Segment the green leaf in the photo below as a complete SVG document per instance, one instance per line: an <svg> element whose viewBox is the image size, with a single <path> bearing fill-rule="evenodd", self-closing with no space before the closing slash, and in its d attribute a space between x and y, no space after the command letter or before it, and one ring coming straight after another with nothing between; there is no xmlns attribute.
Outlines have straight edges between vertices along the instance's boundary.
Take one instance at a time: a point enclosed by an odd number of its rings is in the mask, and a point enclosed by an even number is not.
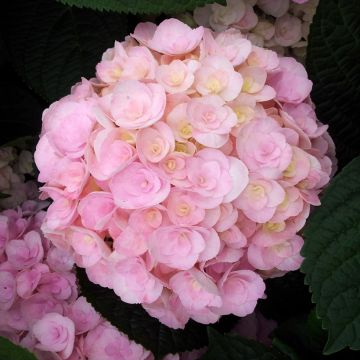
<svg viewBox="0 0 360 360"><path fill-rule="evenodd" d="M71 87L83 77L89 78L95 76L95 65L100 61L102 53L108 48L113 46L115 40L122 40L128 32L126 16L114 13L101 13L86 9L81 9L65 6L55 1L43 0L17 0L8 2L6 8L2 9L0 17L0 26L4 35L4 41L12 63L17 71L31 88L45 99L51 102L69 93Z"/></svg>
<svg viewBox="0 0 360 360"><path fill-rule="evenodd" d="M324 354L331 354L348 346L355 350L360 350L360 219L360 157L349 163L333 181L322 197L322 206L315 211L308 221L304 231L305 243L301 254L306 258L301 269L306 275L305 280L313 294L312 298L316 305L317 314L322 320L323 327L329 331L327 343L324 350Z"/></svg>
<svg viewBox="0 0 360 360"><path fill-rule="evenodd" d="M321 325L321 321L315 316L315 311L311 311L311 314L304 314L290 318L279 324L274 333L277 340L279 340L294 349L302 358L321 357L322 350L325 344L327 335L326 331L322 330Z"/></svg>
<svg viewBox="0 0 360 360"><path fill-rule="evenodd" d="M359 59L360 49L360 0L321 0L312 24L308 44L306 66L310 77L314 84L311 96L316 105L316 110L319 120L329 125L329 131L335 141L340 168L360 153L360 123L358 114L360 113L360 63Z"/></svg>
<svg viewBox="0 0 360 360"><path fill-rule="evenodd" d="M293 348L288 344L284 342L280 339L276 337L275 336L272 342L272 346L281 352L285 354L292 360L301 360L300 356L299 356Z"/></svg>
<svg viewBox="0 0 360 360"><path fill-rule="evenodd" d="M216 2L225 4L225 0L220 0L216 1L212 0L180 0L182 1L174 0L122 0L56 0L65 4L75 6L82 8L85 7L102 11L105 10L137 14L137 13L144 14L161 14L159 13L173 14L195 9L196 7L203 6L208 3L212 3Z"/></svg>
<svg viewBox="0 0 360 360"><path fill-rule="evenodd" d="M27 350L19 346L14 344L10 341L4 337L0 336L0 359L3 360L36 360L36 357L31 353Z"/></svg>
<svg viewBox="0 0 360 360"><path fill-rule="evenodd" d="M10 195L9 194L1 193L0 191L0 199L4 199L10 197Z"/></svg>
<svg viewBox="0 0 360 360"><path fill-rule="evenodd" d="M147 349L152 351L156 359L160 359L165 355L169 353L176 353L200 348L207 345L208 341L206 329L206 326L193 321L189 321L184 330L174 330L160 323L157 319L152 317L139 305L134 305L122 302L118 296L111 290L92 283L88 279L84 269L77 268L77 276L81 292L99 313L125 334L131 339L141 344ZM229 331L233 326L237 319L231 316L227 317L225 316L214 326L221 331Z"/></svg>
<svg viewBox="0 0 360 360"><path fill-rule="evenodd" d="M289 359L287 356L274 349L267 347L264 345L255 341L247 339L234 335L222 335L213 329L208 327L209 342L209 346L208 350L201 360L284 360Z"/></svg>

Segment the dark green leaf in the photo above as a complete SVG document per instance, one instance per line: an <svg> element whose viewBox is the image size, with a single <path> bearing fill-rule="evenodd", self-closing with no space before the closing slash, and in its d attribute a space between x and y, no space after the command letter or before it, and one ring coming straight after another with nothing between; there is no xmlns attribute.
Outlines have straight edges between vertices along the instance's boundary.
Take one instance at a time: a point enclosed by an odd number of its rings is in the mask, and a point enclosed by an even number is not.
<svg viewBox="0 0 360 360"><path fill-rule="evenodd" d="M264 345L255 341L246 339L235 335L222 335L213 329L209 328L208 330L209 340L209 347L207 353L200 360L285 360L290 358L274 349L267 347Z"/></svg>
<svg viewBox="0 0 360 360"><path fill-rule="evenodd" d="M14 344L10 341L4 337L0 336L0 359L3 360L36 360L36 357L31 353L27 350L19 346Z"/></svg>
<svg viewBox="0 0 360 360"><path fill-rule="evenodd" d="M312 24L307 52L306 66L314 85L311 96L316 105L316 110L318 117L321 121L330 125L329 131L335 141L340 168L360 153L360 121L359 117L360 109L360 63L359 59L360 49L360 0L321 0Z"/></svg>
<svg viewBox="0 0 360 360"><path fill-rule="evenodd" d="M322 199L322 206L316 210L307 223L304 234L305 238L305 244L302 251L305 260L302 266L302 270L306 275L305 280L313 294L312 298L316 305L317 314L322 320L323 327L329 331L328 340L324 350L324 354L331 354L348 346L352 349L359 350L360 346L360 218L360 158L357 158L347 165L335 179L326 191Z"/></svg>
<svg viewBox="0 0 360 360"><path fill-rule="evenodd" d="M111 290L94 284L89 281L84 270L78 267L77 274L81 292L100 314L108 320L121 331L129 336L129 338L143 345L146 349L151 350L156 358L160 359L165 355L169 353L176 353L200 348L207 345L208 339L205 325L202 325L193 321L189 321L184 330L174 330L160 323L157 319L152 317L139 305L133 305L122 302L118 296ZM224 316L215 326L218 330L229 331L234 324L237 318Z"/></svg>
<svg viewBox="0 0 360 360"><path fill-rule="evenodd" d="M104 50L113 46L115 40L122 40L128 32L126 16L113 13L99 13L91 10L74 8L63 5L55 1L41 0L17 0L8 2L7 7L2 9L0 17L0 25L12 64L28 85L44 98L51 102L69 93L72 85L81 80L81 77L93 77L95 73L95 66L99 61Z"/></svg>
<svg viewBox="0 0 360 360"><path fill-rule="evenodd" d="M295 350L291 346L284 342L280 339L276 337L275 337L272 342L272 346L278 350L282 353L287 355L289 359L294 360L301 360L300 356L297 354Z"/></svg>
<svg viewBox="0 0 360 360"><path fill-rule="evenodd" d="M147 14L161 14L159 13L173 14L195 9L197 7L210 3L218 2L224 4L226 0L220 0L216 1L212 0L180 0L182 1L174 0L131 0L133 1L125 0L56 0L68 5L73 5L81 8L84 7L90 8L102 11L105 10L109 10L119 12L131 13L136 14L136 13Z"/></svg>
<svg viewBox="0 0 360 360"><path fill-rule="evenodd" d="M279 325L275 330L275 335L277 339L296 350L297 353L302 356L301 358L321 357L322 350L325 344L327 335L326 331L322 330L321 325L321 321L316 318L315 311L312 311L309 315L305 314L290 318L279 324Z"/></svg>
<svg viewBox="0 0 360 360"><path fill-rule="evenodd" d="M0 199L4 199L10 197L10 195L3 193L0 192Z"/></svg>

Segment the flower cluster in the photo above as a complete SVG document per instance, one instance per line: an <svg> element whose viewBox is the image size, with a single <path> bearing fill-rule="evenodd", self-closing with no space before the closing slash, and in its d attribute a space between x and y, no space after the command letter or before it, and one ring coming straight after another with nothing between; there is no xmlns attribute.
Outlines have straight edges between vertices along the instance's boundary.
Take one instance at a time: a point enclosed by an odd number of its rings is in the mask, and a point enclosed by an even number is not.
<svg viewBox="0 0 360 360"><path fill-rule="evenodd" d="M2 198L0 198L0 209L16 208L19 205L26 200L32 200L38 198L38 189L35 181L29 180L26 178L29 177L34 176L33 161L33 156L29 151L25 150L19 151L13 147L4 147L0 149L0 193L2 194Z"/></svg>
<svg viewBox="0 0 360 360"><path fill-rule="evenodd" d="M25 347L35 352L39 359L51 359L58 360L65 359L112 360L125 359L134 360L151 359L151 354L141 346L131 341L99 316L84 297L78 297L75 275L72 271L74 262L69 253L55 247L41 234L40 227L45 215L45 211L39 211L39 204L33 201L27 201L17 210L6 210L0 213L0 334Z"/></svg>
<svg viewBox="0 0 360 360"><path fill-rule="evenodd" d="M296 233L303 227L311 205L320 205L318 194L329 181L332 170L333 145L324 125L317 120L309 95L312 85L303 66L290 57L279 58L275 52L253 45L236 28L217 34L201 27L193 29L175 19L167 19L158 26L152 23L140 23L125 41L106 51L97 67L97 79L84 80L72 89L71 94L54 103L44 112L42 133L35 155L35 161L40 171L39 180L46 183L42 188L43 196L52 198L42 229L55 245L73 256L77 265L86 269L89 279L95 283L113 290L124 302L142 304L148 313L172 328L183 328L190 318L205 324L216 322L221 315L232 314L243 316L252 313L259 298L264 296L264 277L280 275L299 268L302 259L299 253L304 240Z"/></svg>
<svg viewBox="0 0 360 360"><path fill-rule="evenodd" d="M319 2L319 0L227 0L227 5L223 6L217 3L208 5L195 9L194 14L194 21L199 25L209 26L216 31L223 31L232 27L240 30L256 45L274 50L282 55L292 55L302 62L305 58L307 43L310 27L312 20Z"/></svg>

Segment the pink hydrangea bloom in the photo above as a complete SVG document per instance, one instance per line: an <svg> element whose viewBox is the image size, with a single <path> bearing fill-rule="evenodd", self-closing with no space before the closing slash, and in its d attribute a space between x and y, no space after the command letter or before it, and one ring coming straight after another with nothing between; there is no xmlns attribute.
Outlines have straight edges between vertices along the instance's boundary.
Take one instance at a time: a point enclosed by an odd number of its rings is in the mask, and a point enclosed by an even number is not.
<svg viewBox="0 0 360 360"><path fill-rule="evenodd" d="M290 56L294 57L305 64L308 37L312 20L319 2L318 0L227 0L226 5L214 4L210 4L195 9L193 13L193 20L196 24L206 26L220 34L219 36L228 37L227 33L236 33L236 30L241 30L240 36L249 41L254 45L267 48L277 52L281 56ZM205 28L204 35L204 49L212 54L227 55L229 50L233 54L237 45L233 43L241 44L233 38L228 47L221 48L221 53L215 42L210 40L208 34L209 32Z"/></svg>
<svg viewBox="0 0 360 360"><path fill-rule="evenodd" d="M84 297L78 297L72 254L62 249L57 248L44 237L40 229L41 223L44 218L44 212L37 210L30 212L31 204L25 203L17 211L9 210L0 213L1 227L0 233L4 240L9 256L6 251L0 259L0 333L14 342L29 349L40 359L53 360L118 359L119 357L133 360L148 359L150 353L141 346L130 340L124 335L104 321ZM38 239L42 245L43 256L34 256L34 247ZM12 244L17 244L22 241L16 259L13 253ZM186 324L187 319L181 321Z"/></svg>
<svg viewBox="0 0 360 360"><path fill-rule="evenodd" d="M132 36L141 43L147 46L151 49L167 55L179 55L193 51L199 44L202 38L204 30L202 26L192 30L190 27L176 19L166 19L158 27L152 23L141 23L136 27Z"/></svg>
<svg viewBox="0 0 360 360"><path fill-rule="evenodd" d="M306 71L302 64L298 63L294 58L285 57L280 59L279 70L269 75L268 84L274 88L277 94L278 99L286 103L298 104L304 101L308 96L312 88L312 82L308 78Z"/></svg>
<svg viewBox="0 0 360 360"><path fill-rule="evenodd" d="M53 352L60 352L62 357L66 360L71 354L73 349L75 332L74 323L68 318L56 313L48 313L41 319L36 322L33 326L32 331L38 342L36 346L38 349Z"/></svg>
<svg viewBox="0 0 360 360"><path fill-rule="evenodd" d="M125 302L142 305L148 313L172 328L183 328L190 319L206 324L215 322L224 314L248 315L253 312L258 300L264 296L264 278L300 268L302 239L297 234L305 224L311 205L320 205L319 195L334 172L334 147L325 127L318 121L309 97L312 85L303 66L291 57L279 57L275 51L253 45L249 39L251 34L264 37L263 43L277 40L283 44L297 43L299 22L288 15L289 1L258 1L259 7L277 17L276 23L261 23L253 10L255 2L229 0L226 7L214 3L197 12L200 18L206 13L210 24L220 30L216 34L201 26L193 29L177 20L169 18L158 25L150 23L138 24L133 35L105 52L96 69L97 78L77 84L71 94L55 103L44 113L42 133L35 156L40 171L39 180L45 182L40 196L54 200L47 211L42 228L47 240L26 230L14 213L0 220L0 256L6 259L1 280L7 287L3 308L13 308L17 296L22 298L25 324L13 317L13 321L19 329L40 320L47 313L56 313L73 321L76 335L72 357L86 356L90 359L114 359L132 354L144 359L149 355L100 320L83 298L77 299L73 278L68 273L73 263L85 269L90 281L111 289ZM46 268L37 266L42 261L46 262ZM99 346L94 347L93 340L98 338ZM4 153L4 163L11 154Z"/></svg>

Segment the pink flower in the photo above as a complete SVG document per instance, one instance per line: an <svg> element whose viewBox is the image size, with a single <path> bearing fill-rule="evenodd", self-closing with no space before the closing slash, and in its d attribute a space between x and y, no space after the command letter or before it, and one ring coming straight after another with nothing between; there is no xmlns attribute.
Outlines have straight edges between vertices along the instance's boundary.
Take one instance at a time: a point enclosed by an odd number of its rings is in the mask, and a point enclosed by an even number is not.
<svg viewBox="0 0 360 360"><path fill-rule="evenodd" d="M185 142L192 137L192 127L187 117L187 103L180 103L175 106L168 114L166 120L172 131L176 140L180 142Z"/></svg>
<svg viewBox="0 0 360 360"><path fill-rule="evenodd" d="M294 59L289 57L280 58L280 70L269 74L267 83L276 90L278 100L288 103L298 104L308 97L312 88L312 82L308 78L307 73L304 67Z"/></svg>
<svg viewBox="0 0 360 360"><path fill-rule="evenodd" d="M287 187L289 188L284 188L285 192L285 197L283 202L278 206L276 211L272 219L272 222L279 222L284 221L291 217L296 216L303 210L304 206L304 202L298 189L294 187Z"/></svg>
<svg viewBox="0 0 360 360"><path fill-rule="evenodd" d="M127 226L120 234L119 236L114 239L113 247L121 257L139 256L145 253L148 249L147 238L146 234L138 230L137 226Z"/></svg>
<svg viewBox="0 0 360 360"><path fill-rule="evenodd" d="M271 180L267 180L252 176L248 185L245 189L235 201L234 204L237 208L241 209L248 218L256 222L264 223L270 220L276 212L277 206L283 202L285 198L285 190L275 181Z"/></svg>
<svg viewBox="0 0 360 360"><path fill-rule="evenodd" d="M128 135L126 132L118 128L111 128L107 129L102 129L93 133L90 142L91 146L88 147L86 152L85 152L87 164L88 164L90 173L98 180L107 180L134 160L136 156L135 148L125 141Z"/></svg>
<svg viewBox="0 0 360 360"><path fill-rule="evenodd" d="M162 291L163 287L160 281L150 273L146 269L144 261L139 257L134 257L121 260L114 264L114 272L113 276L115 293L124 301L131 304L138 303L152 303L159 297Z"/></svg>
<svg viewBox="0 0 360 360"><path fill-rule="evenodd" d="M237 124L236 114L230 108L226 106L223 100L217 96L206 96L201 98L197 98L190 101L187 107L187 117L192 127L192 135L200 144L211 147L218 148L224 145L228 141L231 128Z"/></svg>
<svg viewBox="0 0 360 360"><path fill-rule="evenodd" d="M187 175L186 168L186 159L189 158L189 154L183 152L179 152L175 151L175 152L171 153L167 156L159 163L159 167L157 170L161 177L167 179L173 185L177 186L182 187L187 185L187 181L186 179Z"/></svg>
<svg viewBox="0 0 360 360"><path fill-rule="evenodd" d="M110 255L110 250L104 242L102 238L96 233L88 229L74 226L72 226L67 236L68 239L75 253L74 256L76 262L78 266L87 267L93 265L97 262L103 257Z"/></svg>
<svg viewBox="0 0 360 360"><path fill-rule="evenodd" d="M131 227L143 233L148 234L161 226L163 222L164 218L164 214L165 208L162 206L156 206L147 208L135 210L131 212L129 219L127 224Z"/></svg>
<svg viewBox="0 0 360 360"><path fill-rule="evenodd" d="M166 96L163 87L155 83L142 83L136 80L129 79L120 81L114 86L111 93L102 97L101 104L104 109L111 117L115 123L117 125L125 129L137 129L146 127L152 125L161 118L164 112L166 100Z"/></svg>
<svg viewBox="0 0 360 360"><path fill-rule="evenodd" d="M201 66L195 74L195 86L197 91L202 95L218 95L226 101L234 100L240 93L243 82L241 75L235 71L233 66L226 57L218 55L213 55L205 58L202 62Z"/></svg>
<svg viewBox="0 0 360 360"><path fill-rule="evenodd" d="M264 88L267 76L266 70L262 67L250 66L242 66L239 70L243 78L242 92L253 94L258 93ZM273 97L275 97L275 93L273 93Z"/></svg>
<svg viewBox="0 0 360 360"><path fill-rule="evenodd" d="M160 65L156 70L156 79L158 83L162 85L167 92L172 94L175 93L185 92L187 90L191 87L194 81L194 72L199 68L200 64L194 60L190 60L186 62L179 60L173 60L170 64L166 65Z"/></svg>
<svg viewBox="0 0 360 360"><path fill-rule="evenodd" d="M174 292L179 296L180 300L185 307L187 309L191 312L200 311L209 307L218 307L222 306L222 302L220 294L216 286L211 279L199 270L193 268L190 270L184 271L180 271L170 279L170 285Z"/></svg>
<svg viewBox="0 0 360 360"><path fill-rule="evenodd" d="M38 286L38 285L43 274L49 271L49 268L44 264L37 264L30 269L19 272L16 277L16 283L17 293L20 297L25 299L30 297Z"/></svg>
<svg viewBox="0 0 360 360"><path fill-rule="evenodd" d="M141 345L129 340L127 336L121 333L114 327L105 321L94 329L89 331L85 338L84 345L84 353L88 360L117 360L121 359L132 360L146 360L149 355L149 351L146 351Z"/></svg>
<svg viewBox="0 0 360 360"><path fill-rule="evenodd" d="M275 29L273 24L270 21L266 20L259 20L259 21L253 30L254 33L260 36L265 40L269 40L273 37L275 33Z"/></svg>
<svg viewBox="0 0 360 360"><path fill-rule="evenodd" d="M111 265L108 261L104 259L100 259L98 262L93 265L86 268L86 273L90 281L103 287L105 287L112 288L113 280L112 281L113 271Z"/></svg>
<svg viewBox="0 0 360 360"><path fill-rule="evenodd" d="M278 55L274 51L267 49L262 48L257 46L253 46L252 51L246 61L249 66L256 66L263 67L265 70L269 72L278 68L279 64L279 59Z"/></svg>
<svg viewBox="0 0 360 360"><path fill-rule="evenodd" d="M230 203L220 204L220 216L219 220L215 223L214 229L218 232L223 232L227 230L233 226L236 222L238 217L238 212L236 208Z"/></svg>
<svg viewBox="0 0 360 360"><path fill-rule="evenodd" d="M275 41L281 46L290 46L296 43L301 40L302 36L302 24L300 19L296 17L289 14L286 14L276 19L275 24Z"/></svg>
<svg viewBox="0 0 360 360"><path fill-rule="evenodd" d="M174 329L184 329L185 325L189 319L189 315L188 313L180 301L179 297L166 288L165 287L160 297L154 302L150 304L144 304L143 307L151 316L156 318L163 324Z"/></svg>
<svg viewBox="0 0 360 360"><path fill-rule="evenodd" d="M9 240L15 239L21 236L30 223L27 219L21 218L21 214L20 214L14 210L6 210L0 214L0 255L2 255Z"/></svg>
<svg viewBox="0 0 360 360"><path fill-rule="evenodd" d="M38 179L42 182L46 182L51 180L52 174L56 168L56 165L62 158L56 150L49 141L48 135L44 134L40 139L37 145L36 150L34 154L35 163L40 172Z"/></svg>
<svg viewBox="0 0 360 360"><path fill-rule="evenodd" d="M137 134L136 145L137 151L139 155L140 160L146 165L146 162L157 163L166 157L170 152L174 151L175 147L175 139L170 127L166 123L159 121L151 127L145 129L141 129Z"/></svg>
<svg viewBox="0 0 360 360"><path fill-rule="evenodd" d="M279 17L283 15L288 11L289 5L289 0L258 0L257 2L257 6L265 13L269 15L271 15L275 17Z"/></svg>
<svg viewBox="0 0 360 360"><path fill-rule="evenodd" d="M14 276L11 272L7 271L0 271L0 310L5 310L5 311L9 310L12 306L16 298L16 281Z"/></svg>
<svg viewBox="0 0 360 360"><path fill-rule="evenodd" d="M283 133L281 128L277 122L273 119L264 117L253 120L242 128L236 141L237 151L239 156L249 168L249 170L262 175L267 178L275 179L280 177L282 172L289 166L292 156L292 149Z"/></svg>
<svg viewBox="0 0 360 360"><path fill-rule="evenodd" d="M195 29L192 29L187 25L176 19L171 18L163 21L157 26L152 23L141 23L137 25L132 36L141 43L158 52L169 55L178 55L187 53L193 51L199 44L202 38L204 30L202 26Z"/></svg>
<svg viewBox="0 0 360 360"><path fill-rule="evenodd" d="M78 198L82 191L88 179L89 174L83 161L72 161L65 157L56 162L56 166L53 170L51 174L51 179L49 179L47 185L40 188L41 191L49 193L50 196L53 196L53 191L54 187L57 193L56 197L58 197L60 194L67 198L72 199Z"/></svg>
<svg viewBox="0 0 360 360"><path fill-rule="evenodd" d="M222 31L228 28L228 26L238 22L245 14L246 10L246 3L242 0L227 0L227 5L223 6L217 3L211 4L211 9L213 13L210 18L209 22L212 28L217 31Z"/></svg>
<svg viewBox="0 0 360 360"><path fill-rule="evenodd" d="M206 261L216 256L220 249L220 241L216 232L212 229L208 230L200 227L191 227L170 226L166 227L162 227L152 233L149 239L149 251L155 260L172 268L183 270L188 270L192 268L197 261Z"/></svg>
<svg viewBox="0 0 360 360"><path fill-rule="evenodd" d="M302 103L297 105L293 104L284 104L283 108L285 112L289 114L300 128L310 138L316 138L324 134L328 127L328 125L323 125L318 122L314 109L310 105L305 103Z"/></svg>
<svg viewBox="0 0 360 360"><path fill-rule="evenodd" d="M34 231L31 231L24 235L23 240L11 240L6 246L5 252L8 258L9 263L17 269L20 270L28 268L42 260L44 253L41 238L38 232Z"/></svg>
<svg viewBox="0 0 360 360"><path fill-rule="evenodd" d="M64 308L63 304L59 300L55 300L51 295L43 293L36 293L29 298L24 300L20 303L20 307L21 315L24 319L29 325L33 325L37 321L41 319L48 313L56 313L63 314Z"/></svg>
<svg viewBox="0 0 360 360"><path fill-rule="evenodd" d="M60 275L60 274L47 272L47 273L42 274L41 278L38 285L38 292L41 293L51 294L55 299L62 300L68 300L72 294L72 290L71 283L75 284L75 277L72 273L71 276Z"/></svg>
<svg viewBox="0 0 360 360"><path fill-rule="evenodd" d="M299 269L303 259L300 254L303 243L303 240L300 236L296 235L292 238L270 246L265 246L250 244L248 251L248 260L252 265L261 270L269 270L275 268L286 271L291 271Z"/></svg>
<svg viewBox="0 0 360 360"><path fill-rule="evenodd" d="M293 147L293 155L290 163L288 167L282 173L283 177L282 182L285 186L298 184L301 181L308 177L311 167L311 159L309 154L300 148L296 147Z"/></svg>
<svg viewBox="0 0 360 360"><path fill-rule="evenodd" d="M88 141L91 132L95 123L95 119L91 111L93 104L84 100L78 101L72 101L66 97L52 104L43 114L43 133L46 133L49 143L61 154L73 158L78 158L82 156Z"/></svg>
<svg viewBox="0 0 360 360"><path fill-rule="evenodd" d="M219 282L218 284L223 304L220 308L213 310L223 315L230 314L234 314L238 316L246 316L254 311L258 299L263 297L265 289L265 284L260 276L254 272L249 270L239 270L237 271L231 271L226 273Z"/></svg>
<svg viewBox="0 0 360 360"><path fill-rule="evenodd" d="M250 30L254 28L258 22L258 17L254 10L252 5L248 3L246 5L246 10L244 16L235 24L234 25L235 28L246 31L246 30Z"/></svg>
<svg viewBox="0 0 360 360"><path fill-rule="evenodd" d="M38 341L36 348L46 351L59 352L63 359L68 359L73 350L75 335L74 323L68 318L56 313L47 313L42 319L37 321L33 326L32 331L35 337Z"/></svg>
<svg viewBox="0 0 360 360"><path fill-rule="evenodd" d="M204 47L206 52L210 55L215 55L224 56L230 61L233 66L241 65L247 58L252 50L252 46L250 41L244 38L240 32L234 29L230 28L223 32L217 34L214 40L214 38L210 31L206 30L204 34Z"/></svg>
<svg viewBox="0 0 360 360"><path fill-rule="evenodd" d="M147 168L139 162L134 162L113 177L109 185L114 198L115 205L125 209L135 209L143 207L152 206L160 203L168 196L170 189L170 184L166 181L159 178L155 172Z"/></svg>
<svg viewBox="0 0 360 360"><path fill-rule="evenodd" d="M70 305L67 316L74 322L76 335L80 334L85 333L93 329L99 324L100 320L100 316L87 301L84 297L79 297L75 302Z"/></svg>
<svg viewBox="0 0 360 360"><path fill-rule="evenodd" d="M204 219L205 215L205 210L197 205L195 201L192 198L192 193L173 187L166 201L166 206L168 211L168 215L173 224L178 225L196 225Z"/></svg>
<svg viewBox="0 0 360 360"><path fill-rule="evenodd" d="M209 201L209 208L215 207L221 203L223 199L223 197L231 191L233 181L230 172L230 164L229 159L218 150L212 149L203 149L198 152L195 157L188 158L186 163L187 175L190 186L189 190L195 192Z"/></svg>
<svg viewBox="0 0 360 360"><path fill-rule="evenodd" d="M125 303L138 304L165 325L175 328L184 328L189 319L205 324L214 323L224 314L243 316L252 312L265 287L261 277L279 276L300 266L302 239L296 235L303 228L312 205L320 205L319 195L333 173L334 148L324 126L317 120L309 95L312 85L303 66L292 59L254 45L258 43L281 51L277 42L300 46L298 18L309 17L311 11L292 4L288 14L289 0L227 0L226 6L213 4L196 11L194 17L220 31L215 33L200 26L194 30L176 19L165 20L158 26L151 23L139 24L132 35L105 52L96 69L96 78L82 81L73 87L70 95L53 104L44 112L42 133L35 156L40 171L39 180L46 182L41 189L41 200L49 198L53 201L46 212L37 212L43 204L27 203L16 211L0 213L0 275L0 289L5 299L0 306L0 330L21 333L17 339L25 346L36 349L40 355L72 360L150 360L152 355L100 319L91 305L77 295L73 264L84 268L90 281L114 291ZM72 323L76 337L69 350L43 350L31 327L49 312ZM29 152L15 160L10 153L0 153L0 186L12 195L11 205L36 191L23 183L23 173L31 170ZM276 17L276 26L266 20L259 23L255 6ZM33 231L38 238L35 242L27 238ZM49 343L56 331L49 331L48 337ZM176 353L173 358L182 359L185 355ZM307 36L305 24L300 35ZM37 232L40 226L44 236Z"/></svg>
<svg viewBox="0 0 360 360"><path fill-rule="evenodd" d="M114 83L121 78L132 78L137 80L146 79L154 79L155 69L157 62L147 47L139 46L129 47L125 49L122 43L115 41L115 45L114 48L109 49L103 54L101 62L96 67L97 77L101 80L107 83Z"/></svg>
<svg viewBox="0 0 360 360"><path fill-rule="evenodd" d="M106 192L92 192L82 199L79 203L78 207L78 211L80 215L83 226L89 229L94 230L100 231L105 230L108 226L115 209L113 198L111 194Z"/></svg>
<svg viewBox="0 0 360 360"><path fill-rule="evenodd" d="M246 237L239 228L238 226L234 225L227 230L223 232L220 234L220 238L224 244L230 248L235 249L240 249L244 248L247 244L247 239Z"/></svg>
<svg viewBox="0 0 360 360"><path fill-rule="evenodd" d="M55 230L62 229L73 222L76 218L78 214L77 214L76 210L77 202L68 198L59 196L58 198L56 195L54 201L49 207L46 214L46 219L42 227L42 231L46 232L44 229L45 225L49 230Z"/></svg>

